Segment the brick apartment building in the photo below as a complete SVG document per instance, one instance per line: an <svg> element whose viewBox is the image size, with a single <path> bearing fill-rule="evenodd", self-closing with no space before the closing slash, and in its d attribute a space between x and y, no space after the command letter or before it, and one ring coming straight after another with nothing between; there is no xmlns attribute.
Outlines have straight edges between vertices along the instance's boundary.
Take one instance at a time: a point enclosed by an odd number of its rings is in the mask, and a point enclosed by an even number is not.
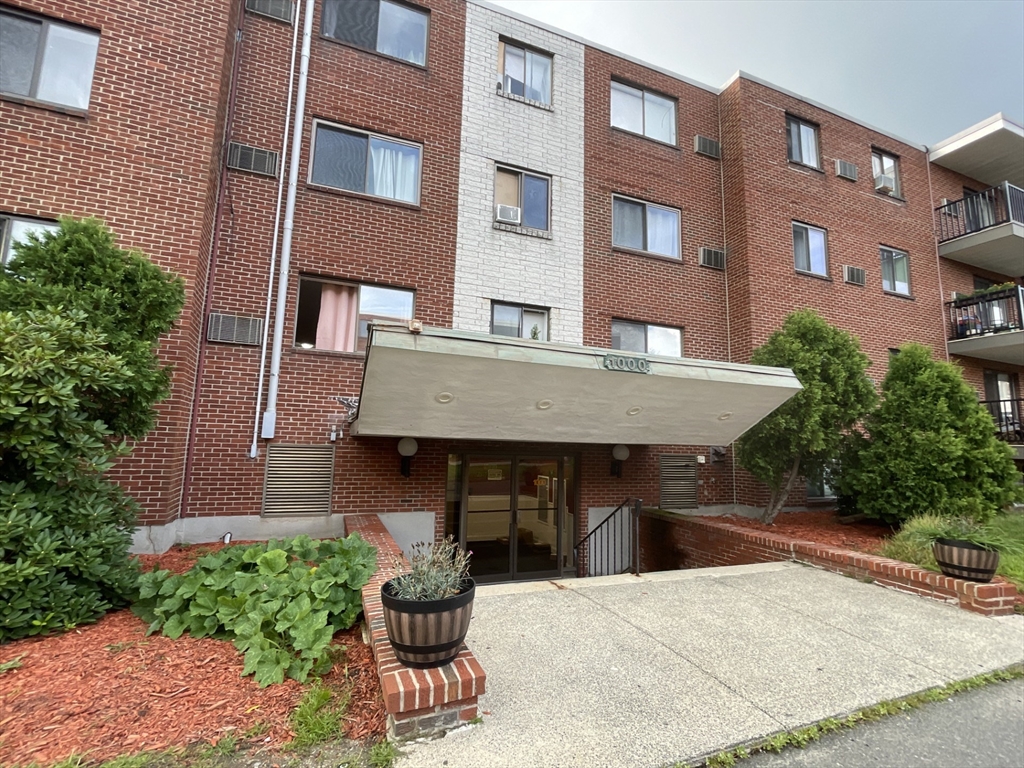
<svg viewBox="0 0 1024 768"><path fill-rule="evenodd" d="M0 0L0 247L6 260L13 242L65 215L101 217L121 240L187 281L186 311L160 350L175 372L159 426L117 469L117 479L145 505L136 547L161 551L176 541L342 532L345 513L376 511L400 543L452 533L474 550L476 575L488 579L551 577L575 571L573 545L628 496L669 508L726 511L763 504L764 491L733 463L730 443L799 388L788 373L747 365L750 355L794 308L809 306L859 337L879 381L892 349L913 340L960 364L1023 461L1021 379L1024 361L1024 127L998 116L927 149L743 73L714 89L475 0L234 0L153 8L136 0ZM795 508L827 500L828 489L812 482L789 500Z"/></svg>

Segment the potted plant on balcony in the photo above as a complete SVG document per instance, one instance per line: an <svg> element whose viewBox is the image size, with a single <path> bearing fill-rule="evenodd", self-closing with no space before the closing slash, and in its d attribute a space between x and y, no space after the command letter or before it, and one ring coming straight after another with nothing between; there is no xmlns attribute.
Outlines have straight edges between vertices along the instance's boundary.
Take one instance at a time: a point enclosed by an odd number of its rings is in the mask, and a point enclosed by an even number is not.
<svg viewBox="0 0 1024 768"><path fill-rule="evenodd" d="M387 581L380 589L387 635L399 661L411 668L427 668L443 666L453 661L460 651L469 627L475 593L475 582L468 574L470 556L449 537L440 543L431 545L422 542L412 545L409 556L410 570Z"/></svg>

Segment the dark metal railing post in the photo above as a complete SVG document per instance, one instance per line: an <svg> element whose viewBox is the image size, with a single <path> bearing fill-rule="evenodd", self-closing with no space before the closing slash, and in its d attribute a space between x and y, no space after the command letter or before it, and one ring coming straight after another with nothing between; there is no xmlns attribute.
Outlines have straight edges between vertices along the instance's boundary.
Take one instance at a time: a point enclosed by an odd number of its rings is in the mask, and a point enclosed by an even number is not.
<svg viewBox="0 0 1024 768"><path fill-rule="evenodd" d="M642 500L638 498L635 501L631 522L632 522L632 553L632 570L635 575L639 576L641 567L640 558L640 518L642 511Z"/></svg>

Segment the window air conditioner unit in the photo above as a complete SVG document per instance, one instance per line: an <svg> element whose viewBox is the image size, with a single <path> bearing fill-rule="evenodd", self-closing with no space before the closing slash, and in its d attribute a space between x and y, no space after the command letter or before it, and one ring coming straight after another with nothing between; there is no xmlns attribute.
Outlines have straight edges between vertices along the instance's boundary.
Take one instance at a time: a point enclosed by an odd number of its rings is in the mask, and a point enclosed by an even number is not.
<svg viewBox="0 0 1024 768"><path fill-rule="evenodd" d="M864 269L855 267L854 266L844 265L843 269L844 273L844 281L847 283L860 286L866 286L866 273Z"/></svg>
<svg viewBox="0 0 1024 768"><path fill-rule="evenodd" d="M895 187L895 180L893 176L883 175L875 176L875 190L881 192L888 194L894 193Z"/></svg>
<svg viewBox="0 0 1024 768"><path fill-rule="evenodd" d="M521 223L521 208L507 205L497 205L495 215L496 221L507 224L518 225Z"/></svg>

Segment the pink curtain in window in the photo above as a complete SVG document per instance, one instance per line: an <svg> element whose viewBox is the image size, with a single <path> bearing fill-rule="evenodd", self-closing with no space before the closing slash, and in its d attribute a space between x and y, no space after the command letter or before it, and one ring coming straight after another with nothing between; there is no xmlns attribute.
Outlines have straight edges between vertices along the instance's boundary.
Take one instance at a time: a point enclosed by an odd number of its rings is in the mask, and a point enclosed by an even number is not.
<svg viewBox="0 0 1024 768"><path fill-rule="evenodd" d="M327 284L322 284L321 293L321 305L317 329L316 348L350 352L355 351L357 311L357 290L352 287Z"/></svg>

